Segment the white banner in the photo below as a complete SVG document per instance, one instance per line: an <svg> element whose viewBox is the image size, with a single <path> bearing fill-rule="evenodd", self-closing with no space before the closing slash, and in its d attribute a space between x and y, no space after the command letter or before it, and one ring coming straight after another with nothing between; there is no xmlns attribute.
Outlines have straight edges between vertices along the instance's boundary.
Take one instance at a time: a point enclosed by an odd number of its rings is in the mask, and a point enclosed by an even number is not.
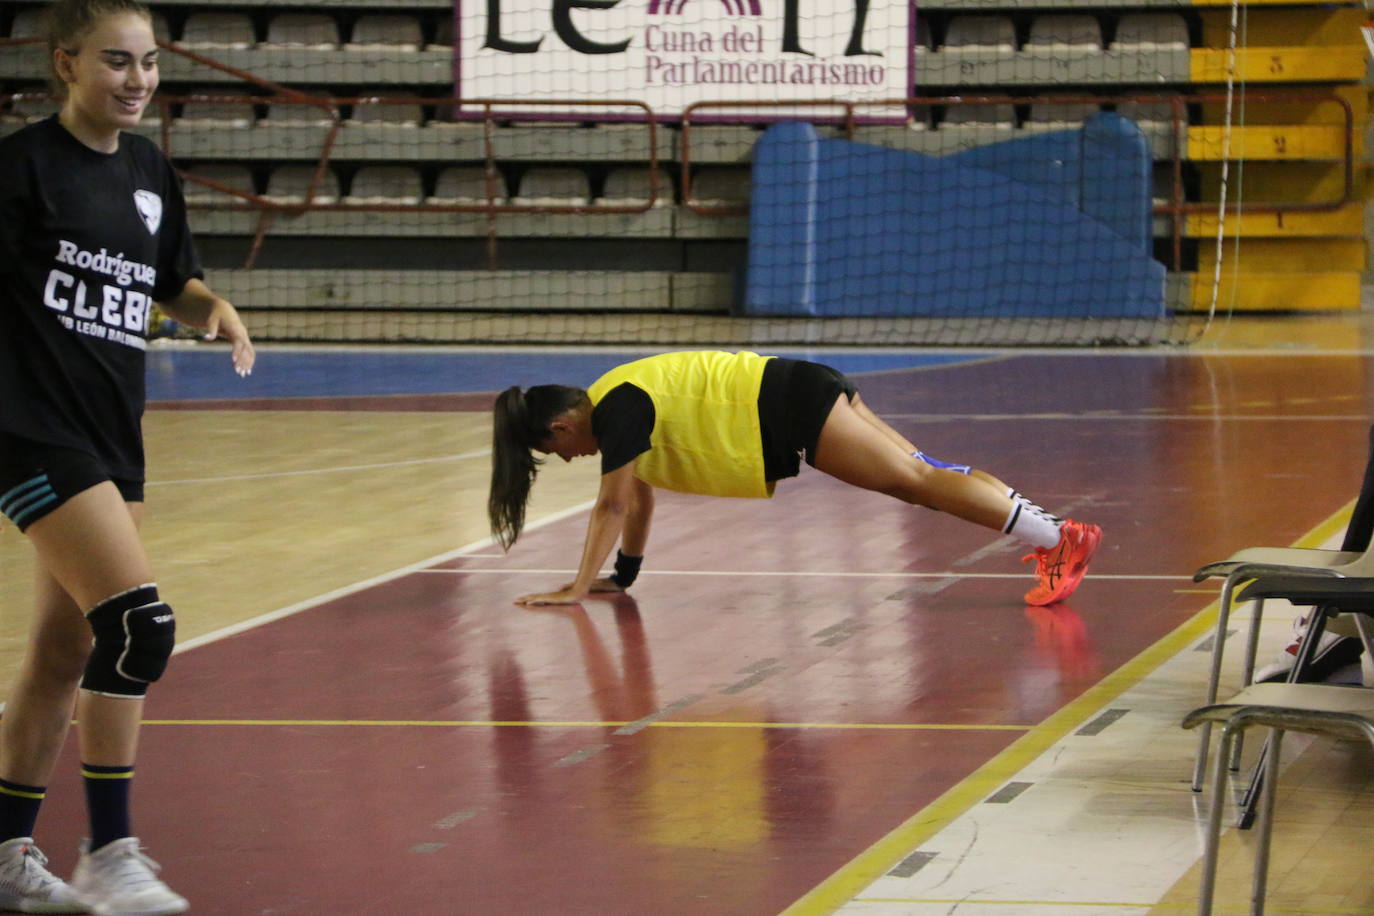
<svg viewBox="0 0 1374 916"><path fill-rule="evenodd" d="M911 94L911 13L906 0L455 0L455 89L458 99L579 100L636 100L647 104L658 117L676 118L692 103L705 100L760 102L759 107L702 109L691 114L692 120L797 113L797 109L763 105L770 101L832 99L846 101L901 99ZM901 108L859 107L854 114L862 119L903 117ZM822 115L843 115L842 109L807 109ZM615 113L633 115L633 109L619 108ZM534 111L523 106L511 113Z"/></svg>

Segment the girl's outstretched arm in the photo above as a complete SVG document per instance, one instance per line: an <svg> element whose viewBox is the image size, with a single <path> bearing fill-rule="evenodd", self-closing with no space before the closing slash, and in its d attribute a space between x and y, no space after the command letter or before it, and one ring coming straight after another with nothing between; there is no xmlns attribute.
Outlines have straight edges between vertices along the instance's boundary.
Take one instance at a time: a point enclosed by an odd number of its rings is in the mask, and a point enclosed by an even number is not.
<svg viewBox="0 0 1374 916"><path fill-rule="evenodd" d="M577 576L573 583L557 592L529 594L516 599L517 604L529 605L574 604L589 594L612 548L620 537L630 511L634 481L635 462L631 461L601 478L600 490L589 520L588 528Z"/></svg>

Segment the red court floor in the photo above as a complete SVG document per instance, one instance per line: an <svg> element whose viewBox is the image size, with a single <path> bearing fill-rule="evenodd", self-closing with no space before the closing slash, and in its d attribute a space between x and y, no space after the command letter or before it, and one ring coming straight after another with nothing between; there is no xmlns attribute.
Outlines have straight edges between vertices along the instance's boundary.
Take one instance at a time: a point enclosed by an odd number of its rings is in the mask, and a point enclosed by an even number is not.
<svg viewBox="0 0 1374 916"><path fill-rule="evenodd" d="M988 469L1048 508L1104 526L1105 542L1080 592L1055 609L1027 609L1020 600L1029 583L1020 545L964 523L847 487L807 468L766 503L661 495L643 576L630 594L569 609L518 609L512 598L566 582L581 548L583 512L530 531L507 557L482 547L180 654L148 704L137 794L139 832L170 881L202 914L778 914L1019 737L1197 613L1211 598L1186 589L1193 568L1248 544L1290 544L1353 498L1366 460L1370 365L1364 358L1025 353L942 368L858 377L865 400L928 453ZM70 756L51 792L41 840L59 871L67 872L85 822ZM405 537L378 518L377 537Z"/></svg>

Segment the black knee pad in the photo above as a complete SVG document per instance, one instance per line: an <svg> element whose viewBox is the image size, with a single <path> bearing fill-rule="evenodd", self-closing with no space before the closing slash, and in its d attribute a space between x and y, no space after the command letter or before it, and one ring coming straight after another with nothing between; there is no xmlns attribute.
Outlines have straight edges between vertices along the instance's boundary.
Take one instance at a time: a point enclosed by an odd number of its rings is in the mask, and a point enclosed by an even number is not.
<svg viewBox="0 0 1374 916"><path fill-rule="evenodd" d="M155 584L147 584L107 599L85 614L94 634L94 646L80 687L94 692L121 697L143 697L148 685L162 677L175 644L175 620L171 607L160 601Z"/></svg>

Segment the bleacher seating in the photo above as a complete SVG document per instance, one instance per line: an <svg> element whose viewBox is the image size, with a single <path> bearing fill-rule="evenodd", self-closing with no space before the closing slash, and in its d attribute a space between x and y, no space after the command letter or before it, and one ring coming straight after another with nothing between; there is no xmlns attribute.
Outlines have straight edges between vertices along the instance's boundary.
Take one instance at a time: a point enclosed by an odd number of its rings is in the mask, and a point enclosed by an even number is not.
<svg viewBox="0 0 1374 916"><path fill-rule="evenodd" d="M1025 127L1036 127L1044 129L1067 129L1079 127L1085 119L1101 110L1100 105L1088 102L1064 101L1055 101L1051 97L1031 102Z"/></svg>
<svg viewBox="0 0 1374 916"><path fill-rule="evenodd" d="M256 45L256 36L252 19L245 13L228 10L199 9L188 14L178 43L185 48L200 51L250 49Z"/></svg>
<svg viewBox="0 0 1374 916"><path fill-rule="evenodd" d="M607 174L601 195L597 202L606 205L632 206L648 204L652 196L654 208L670 207L674 196L672 183L667 173L659 169L657 192L653 191L651 170L646 167L617 167Z"/></svg>
<svg viewBox="0 0 1374 916"><path fill-rule="evenodd" d="M316 165L304 164L284 164L274 168L269 176L264 197L281 204L297 204L304 203L317 169ZM326 168L318 183L312 202L316 204L332 204L338 202L340 194L338 178L332 169Z"/></svg>
<svg viewBox="0 0 1374 916"><path fill-rule="evenodd" d="M420 174L413 167L401 165L373 165L360 168L352 177L349 194L341 199L343 204L418 205L423 197L423 187Z"/></svg>
<svg viewBox="0 0 1374 916"><path fill-rule="evenodd" d="M236 162L210 162L195 165L189 171L194 174L230 188L250 194L256 192L252 172L246 165ZM188 204L224 204L230 195L206 185L188 180L185 184L184 196Z"/></svg>
<svg viewBox="0 0 1374 916"><path fill-rule="evenodd" d="M441 15L436 23L433 40L425 46L425 50L446 49L453 47L453 20L451 15Z"/></svg>
<svg viewBox="0 0 1374 916"><path fill-rule="evenodd" d="M369 104L361 99L351 105L351 113L345 124L351 126L366 126L392 125L406 127L419 127L424 119L423 108L420 104L411 102L403 103L384 101L388 99L408 98L413 97L404 93L390 92L377 92L364 97L370 99L379 99L377 104Z"/></svg>
<svg viewBox="0 0 1374 916"><path fill-rule="evenodd" d="M1094 16L1083 14L1041 15L1036 17L1031 24L1026 46L1058 49L1101 50L1103 46L1100 24Z"/></svg>
<svg viewBox="0 0 1374 916"><path fill-rule="evenodd" d="M275 99L266 108L264 119L259 122L260 126L304 128L328 128L333 120L325 109L317 105L289 100Z"/></svg>
<svg viewBox="0 0 1374 916"><path fill-rule="evenodd" d="M484 166L449 166L441 170L436 178L433 194L426 198L426 203L438 205L477 204L488 202L487 172ZM506 200L506 191L504 177L498 174L496 178L495 201L503 204Z"/></svg>
<svg viewBox="0 0 1374 916"><path fill-rule="evenodd" d="M1011 52L1017 50L1014 24L1009 17L998 15L955 15L948 23L943 45L944 49L979 50L1002 52Z"/></svg>
<svg viewBox="0 0 1374 916"><path fill-rule="evenodd" d="M1116 104L1115 109L1117 113L1129 118L1142 126L1153 125L1172 125L1175 116L1173 104L1165 99L1160 101L1125 101ZM1187 122L1187 113L1185 108L1180 114L1180 119L1185 126Z"/></svg>
<svg viewBox="0 0 1374 916"><path fill-rule="evenodd" d="M58 111L60 105L55 101L45 98L23 98L13 102L6 119L17 124L25 124L41 120Z"/></svg>
<svg viewBox="0 0 1374 916"><path fill-rule="evenodd" d="M698 168L693 172L690 190L691 203L701 206L720 207L747 207L750 197L750 170L745 168L719 167Z"/></svg>
<svg viewBox="0 0 1374 916"><path fill-rule="evenodd" d="M173 33L185 48L299 91L339 98L425 98L429 104L345 104L346 119L330 150L331 170L321 200L339 199L333 173L352 178L350 198L394 198L479 205L486 202L484 159L488 149L519 191L509 201L523 206L637 206L647 198L648 132L638 124L540 121L533 113L486 128L480 120L457 120L444 100L452 85L453 10L435 0L411 4L356 3L249 6L238 0L169 0L158 8L158 34ZM1039 0L922 0L912 33L917 58L912 93L925 97L1007 96L1017 103L965 104L956 101L911 109L906 125L861 125L855 137L862 142L941 155L1033 132L1077 126L1098 104L1056 101L1053 92L1100 97L1144 129L1158 162L1156 201L1172 199L1173 155L1183 156L1190 204L1210 198L1220 155L1220 107L1193 102L1182 130L1174 131L1169 97L1220 90L1229 22L1224 9L1116 3L1090 7ZM272 100L234 75L191 64L167 50L162 56L164 99L184 95L254 95L258 104L197 102L173 105L172 151L192 161L252 166L264 192L288 196L292 169L312 170L333 120L323 109ZM687 205L739 210L748 206L750 160L759 125L693 123L688 158L685 131L661 120L655 150L661 182L652 221L614 223L570 214L502 214L497 231L539 236L649 233L656 238L743 238L746 225L730 216L695 215ZM1236 59L1249 93L1284 87L1311 92L1359 82L1364 51L1350 59L1333 23L1354 9L1289 4L1249 11L1249 43L1269 50ZM1323 197L1327 185L1300 177L1336 168L1342 154L1340 113L1310 117L1294 106L1272 116L1257 102L1247 105L1246 156L1280 163L1265 190L1300 203ZM1298 232L1311 243L1349 238L1349 212L1332 210L1256 230L1254 213L1232 227L1279 245ZM0 62L0 76L8 92L44 90L47 63L34 47L27 70L16 71L19 52ZM375 166L402 166L415 181L425 174L434 182L431 192L367 193ZM10 36L40 36L43 5L37 0L16 0L0 17ZM55 111L52 101L22 100L0 107L1 131ZM372 231L407 235L401 214L378 213ZM690 202L675 197L671 180L690 157ZM1184 224L1184 239L1202 239L1215 232L1194 218ZM1358 145L1368 98L1353 91ZM461 226L480 235L491 227L476 217ZM141 129L156 128L157 106L153 106ZM1159 218L1157 244L1174 229ZM1154 92L1160 100L1114 102ZM1282 55L1283 72L1271 69L1273 53ZM508 202L504 175L497 202Z"/></svg>
<svg viewBox="0 0 1374 916"><path fill-rule="evenodd" d="M918 15L916 18L916 23L914 37L914 46L919 51L929 51L933 46L933 42L932 33L928 19L924 16Z"/></svg>
<svg viewBox="0 0 1374 916"><path fill-rule="evenodd" d="M422 33L419 21L414 16L395 14L367 14L359 17L354 23L351 38L344 46L344 50L356 51L379 50L402 51L418 51L422 43Z"/></svg>
<svg viewBox="0 0 1374 916"><path fill-rule="evenodd" d="M588 204L590 197L590 188L587 173L581 169L566 167L535 166L528 169L520 178L517 192L512 202L528 205L563 206Z"/></svg>
<svg viewBox="0 0 1374 916"><path fill-rule="evenodd" d="M8 37L17 39L22 38L36 38L45 37L46 31L43 7L20 7L15 13L10 26Z"/></svg>
<svg viewBox="0 0 1374 916"><path fill-rule="evenodd" d="M182 103L180 115L173 122L180 128L238 129L251 127L256 119L255 105L249 103L189 100ZM177 94L188 95L224 96L233 94L238 90L222 87L203 87L181 91Z"/></svg>
<svg viewBox="0 0 1374 916"><path fill-rule="evenodd" d="M291 12L277 14L269 22L266 38L261 47L265 49L288 50L292 49L337 50L340 44L340 36L337 22L334 17L326 13Z"/></svg>
<svg viewBox="0 0 1374 916"><path fill-rule="evenodd" d="M44 6L21 6L15 12L9 28L8 37L17 39L22 38L45 38L47 34L46 27L46 12ZM156 37L163 40L169 40L171 33L168 18L161 10L153 10L154 32Z"/></svg>
<svg viewBox="0 0 1374 916"><path fill-rule="evenodd" d="M1113 50L1187 50L1189 46L1188 27L1182 16L1176 13L1145 13L1134 12L1123 14L1118 21L1112 46Z"/></svg>
<svg viewBox="0 0 1374 916"><path fill-rule="evenodd" d="M950 126L961 125L982 128L991 128L1001 130L1012 130L1016 125L1016 117L1015 106L1010 103L968 103L968 104L948 104L941 126Z"/></svg>

